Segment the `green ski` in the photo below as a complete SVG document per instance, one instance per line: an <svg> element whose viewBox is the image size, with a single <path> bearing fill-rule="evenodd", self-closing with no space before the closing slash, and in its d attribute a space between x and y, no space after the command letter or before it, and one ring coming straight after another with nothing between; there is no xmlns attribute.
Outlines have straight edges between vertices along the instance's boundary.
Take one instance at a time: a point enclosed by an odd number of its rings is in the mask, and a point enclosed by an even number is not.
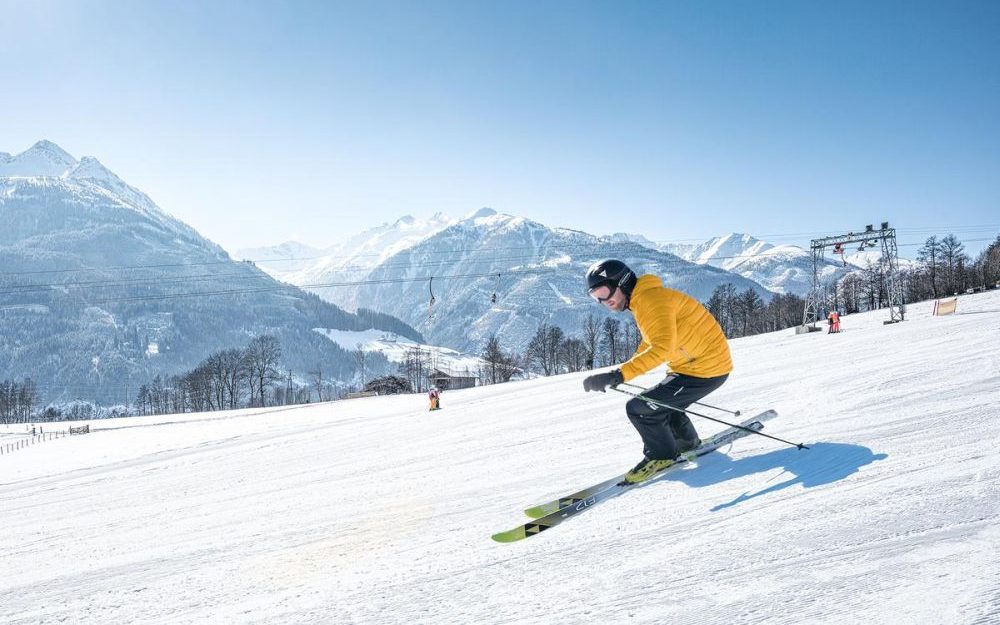
<svg viewBox="0 0 1000 625"><path fill-rule="evenodd" d="M536 520L507 531L498 533L491 536L495 541L503 543L515 542L534 535L555 526L567 519L589 509L598 503L617 496L637 486L643 486L659 479L673 470L721 447L750 434L747 430L759 431L764 428L763 421L778 416L774 410L768 410L741 423L742 428L729 428L703 441L701 446L679 458L677 462L649 480L635 484L623 484L624 475L618 476L567 496L530 508L524 512Z"/></svg>

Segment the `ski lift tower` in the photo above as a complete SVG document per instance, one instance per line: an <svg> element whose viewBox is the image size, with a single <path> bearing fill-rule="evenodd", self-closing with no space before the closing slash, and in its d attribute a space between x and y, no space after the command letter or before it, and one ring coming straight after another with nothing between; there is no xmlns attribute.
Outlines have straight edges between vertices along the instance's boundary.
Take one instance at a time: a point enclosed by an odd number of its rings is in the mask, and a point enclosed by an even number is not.
<svg viewBox="0 0 1000 625"><path fill-rule="evenodd" d="M802 326L797 332L802 333L820 330L816 327L822 295L819 273L825 249L832 247L835 254L843 254L846 245L859 245L858 251L881 244L882 252L880 261L883 278L883 286L888 299L890 318L885 324L896 323L904 320L905 307L902 294L902 285L898 276L898 259L895 232L894 228L890 228L888 222L882 222L880 230L875 230L872 225L867 225L864 232L815 239L811 241L811 246L813 265L813 278L810 291L807 295Z"/></svg>

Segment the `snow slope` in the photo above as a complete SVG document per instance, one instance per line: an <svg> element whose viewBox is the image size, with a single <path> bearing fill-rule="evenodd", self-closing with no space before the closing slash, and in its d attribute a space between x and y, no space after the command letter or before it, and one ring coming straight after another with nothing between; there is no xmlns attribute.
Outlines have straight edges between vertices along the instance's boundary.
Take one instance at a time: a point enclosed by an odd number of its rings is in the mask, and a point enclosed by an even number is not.
<svg viewBox="0 0 1000 625"><path fill-rule="evenodd" d="M1000 421L996 417L1000 371L995 328L1000 321L1000 291L961 297L957 316L930 317L930 302L910 305L907 322L885 326L886 312L845 316L841 335L776 333L732 341L736 372L708 402L750 412L773 406L781 413L764 431L813 446L804 452L761 437L747 438L658 483L620 497L525 542L497 545L488 536L524 522L520 509L622 471L639 459L639 440L623 415L624 395L582 393L579 374L444 393L441 412L428 413L422 396L376 397L301 407L95 422L91 434L50 441L0 458L0 623L83 623L770 623L983 624L1000 622ZM695 418L703 435L721 427ZM641 378L652 385L662 371Z"/></svg>

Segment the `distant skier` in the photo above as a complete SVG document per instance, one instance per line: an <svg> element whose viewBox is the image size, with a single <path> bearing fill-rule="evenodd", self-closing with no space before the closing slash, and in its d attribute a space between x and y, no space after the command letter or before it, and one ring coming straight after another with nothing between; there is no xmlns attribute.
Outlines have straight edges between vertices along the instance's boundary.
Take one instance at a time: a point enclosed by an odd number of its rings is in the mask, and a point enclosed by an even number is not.
<svg viewBox="0 0 1000 625"><path fill-rule="evenodd" d="M828 315L829 328L828 333L839 333L840 329L840 316L837 311L833 310Z"/></svg>
<svg viewBox="0 0 1000 625"><path fill-rule="evenodd" d="M634 378L667 362L672 371L662 381L642 395L680 410L672 410L635 398L626 403L626 414L643 439L644 457L625 477L625 481L634 483L646 480L673 463L679 454L697 447L701 442L688 416L681 411L718 388L725 382L732 369L732 362L726 338L719 324L703 305L685 293L664 287L659 277L649 274L637 278L633 271L619 260L609 259L593 264L586 275L589 296L613 311L632 310L641 335L641 341L635 354L618 369L589 376L584 381L584 390L605 392L606 388Z"/></svg>
<svg viewBox="0 0 1000 625"><path fill-rule="evenodd" d="M429 410L431 411L440 409L440 391L436 386L432 386L428 392L428 396L430 404Z"/></svg>

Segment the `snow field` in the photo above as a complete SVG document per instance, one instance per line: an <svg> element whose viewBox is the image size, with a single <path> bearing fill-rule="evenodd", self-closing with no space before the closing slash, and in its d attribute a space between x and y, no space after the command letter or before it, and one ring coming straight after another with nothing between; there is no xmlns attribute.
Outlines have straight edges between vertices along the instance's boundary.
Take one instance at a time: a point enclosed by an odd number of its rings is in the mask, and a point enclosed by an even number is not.
<svg viewBox="0 0 1000 625"><path fill-rule="evenodd" d="M582 373L444 393L441 411L429 413L423 395L371 398L287 408L91 422L92 434L51 441L0 458L0 623L665 623L858 623L975 624L1000 622L1000 466L998 421L1000 292L963 296L956 316L931 318L929 302L910 306L906 323L883 326L887 312L845 316L841 335L779 333L734 340L734 375L706 402L752 413L772 406L780 413L763 431L813 447L804 452L761 437L748 437L658 482L613 500L534 538L505 546L488 536L524 522L521 509L621 472L641 456L640 440L623 414L625 395L582 393ZM694 418L700 433L709 434L723 427ZM653 385L664 372L656 371L638 381Z"/></svg>

